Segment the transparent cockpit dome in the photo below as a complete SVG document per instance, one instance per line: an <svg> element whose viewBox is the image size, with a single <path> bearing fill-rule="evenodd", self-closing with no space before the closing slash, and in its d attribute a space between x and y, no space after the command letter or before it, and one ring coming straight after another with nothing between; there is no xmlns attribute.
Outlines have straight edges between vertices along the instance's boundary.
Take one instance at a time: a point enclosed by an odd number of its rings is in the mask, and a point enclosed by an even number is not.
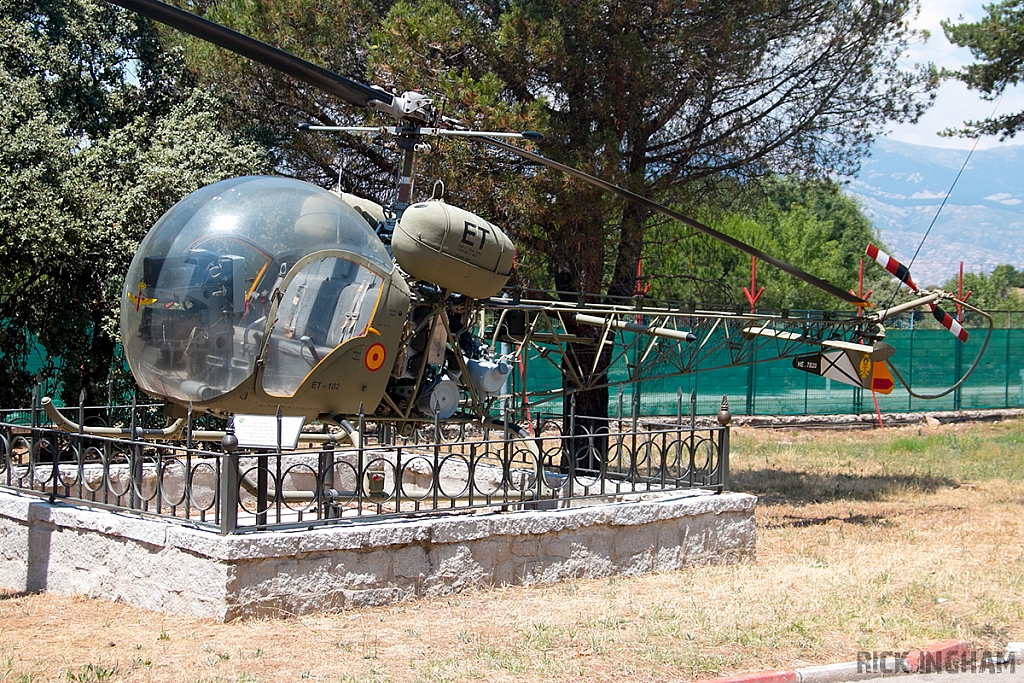
<svg viewBox="0 0 1024 683"><path fill-rule="evenodd" d="M127 274L121 314L122 341L130 367L140 387L154 395L202 403L232 390L252 373L267 330L273 327L274 349L281 356L280 347L296 338L294 358L267 368L266 389L287 396L318 358L362 331L373 312L375 293L368 298L362 293L379 291L383 276L394 268L388 253L365 219L338 197L309 183L278 177L244 177L222 181L192 193L169 210L144 238ZM266 324L272 293L284 281L288 284L274 320ZM302 259L324 251L324 258ZM361 298L351 302L357 289ZM349 319L349 328L339 325Z"/></svg>

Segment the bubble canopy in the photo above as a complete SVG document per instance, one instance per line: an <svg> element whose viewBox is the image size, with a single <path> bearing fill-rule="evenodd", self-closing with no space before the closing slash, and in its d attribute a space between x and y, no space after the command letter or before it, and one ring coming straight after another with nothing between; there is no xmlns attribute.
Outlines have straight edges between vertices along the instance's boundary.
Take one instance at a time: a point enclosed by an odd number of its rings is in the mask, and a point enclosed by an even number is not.
<svg viewBox="0 0 1024 683"><path fill-rule="evenodd" d="M388 252L363 217L335 195L307 183L282 177L244 177L226 180L198 190L172 207L145 236L128 270L121 313L122 344L134 376L145 392L177 400L201 403L235 389L253 370L267 333L302 341L292 359L267 367L266 388L279 395L289 395L315 360L350 338L364 334L377 302L372 292L394 268ZM275 321L267 322L271 296L283 281L288 289ZM333 324L336 309L340 316L344 299L346 327ZM307 289L314 292L308 306L298 301ZM356 287L363 295L353 304L351 293ZM329 292L333 300L325 303L321 292ZM278 325L285 312L291 318Z"/></svg>

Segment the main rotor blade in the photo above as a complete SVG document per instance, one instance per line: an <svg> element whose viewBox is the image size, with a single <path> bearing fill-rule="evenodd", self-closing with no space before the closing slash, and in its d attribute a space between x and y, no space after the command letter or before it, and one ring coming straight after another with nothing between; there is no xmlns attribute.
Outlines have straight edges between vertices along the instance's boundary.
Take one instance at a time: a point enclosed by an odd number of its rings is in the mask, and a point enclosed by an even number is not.
<svg viewBox="0 0 1024 683"><path fill-rule="evenodd" d="M801 280L858 307L871 306L869 302L808 273L790 264L662 205L626 189L559 162L554 161L535 153L506 143L494 138L482 137L469 139L485 143L556 170L563 172L597 187L639 204L653 211L669 217L758 259L768 263Z"/></svg>
<svg viewBox="0 0 1024 683"><path fill-rule="evenodd" d="M394 99L392 95L364 84L348 79L277 48L215 23L157 0L110 0L115 4L256 61L353 104L366 107L372 99L391 105Z"/></svg>

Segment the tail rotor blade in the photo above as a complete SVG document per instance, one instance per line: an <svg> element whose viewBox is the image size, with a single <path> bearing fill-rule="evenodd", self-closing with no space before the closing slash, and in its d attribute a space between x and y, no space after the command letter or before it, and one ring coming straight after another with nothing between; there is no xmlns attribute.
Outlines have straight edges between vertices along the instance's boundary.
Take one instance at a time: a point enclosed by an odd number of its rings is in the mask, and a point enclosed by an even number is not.
<svg viewBox="0 0 1024 683"><path fill-rule="evenodd" d="M913 281L910 275L909 269L895 259L871 244L869 244L866 251L867 255L871 257L889 272L915 292L919 291L918 287Z"/></svg>
<svg viewBox="0 0 1024 683"><path fill-rule="evenodd" d="M908 268L886 253L870 243L865 250L867 254L898 279L916 293L920 291L917 285L913 282ZM933 302L928 304L934 318L962 342L966 342L970 335L955 318L944 311Z"/></svg>
<svg viewBox="0 0 1024 683"><path fill-rule="evenodd" d="M660 204L628 190L569 166L552 160L530 151L489 137L471 138L540 164L550 169L565 173L601 189L641 205L650 210L671 218L760 260L768 263L791 275L849 303L859 307L871 306L869 302L808 273L790 264Z"/></svg>
<svg viewBox="0 0 1024 683"><path fill-rule="evenodd" d="M948 330L962 342L968 342L969 334L955 318L941 309L936 304L931 304L931 310L934 317L940 324Z"/></svg>

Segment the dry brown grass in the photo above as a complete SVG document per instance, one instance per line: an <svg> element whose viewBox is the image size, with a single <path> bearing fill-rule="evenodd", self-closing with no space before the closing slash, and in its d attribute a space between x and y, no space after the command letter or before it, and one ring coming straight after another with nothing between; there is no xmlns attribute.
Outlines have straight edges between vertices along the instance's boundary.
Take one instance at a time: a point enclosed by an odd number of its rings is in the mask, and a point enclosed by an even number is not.
<svg viewBox="0 0 1024 683"><path fill-rule="evenodd" d="M906 649L942 638L962 638L990 648L1024 638L1024 423L830 433L736 430L734 438L734 489L758 492L758 561L739 565L692 568L658 575L581 580L540 587L507 587L342 614L284 619L257 619L221 624L159 614L83 597L14 594L0 597L0 681L274 681L306 679L325 681L567 681L571 680L670 681L768 668L783 668L855 659L858 650Z"/></svg>

